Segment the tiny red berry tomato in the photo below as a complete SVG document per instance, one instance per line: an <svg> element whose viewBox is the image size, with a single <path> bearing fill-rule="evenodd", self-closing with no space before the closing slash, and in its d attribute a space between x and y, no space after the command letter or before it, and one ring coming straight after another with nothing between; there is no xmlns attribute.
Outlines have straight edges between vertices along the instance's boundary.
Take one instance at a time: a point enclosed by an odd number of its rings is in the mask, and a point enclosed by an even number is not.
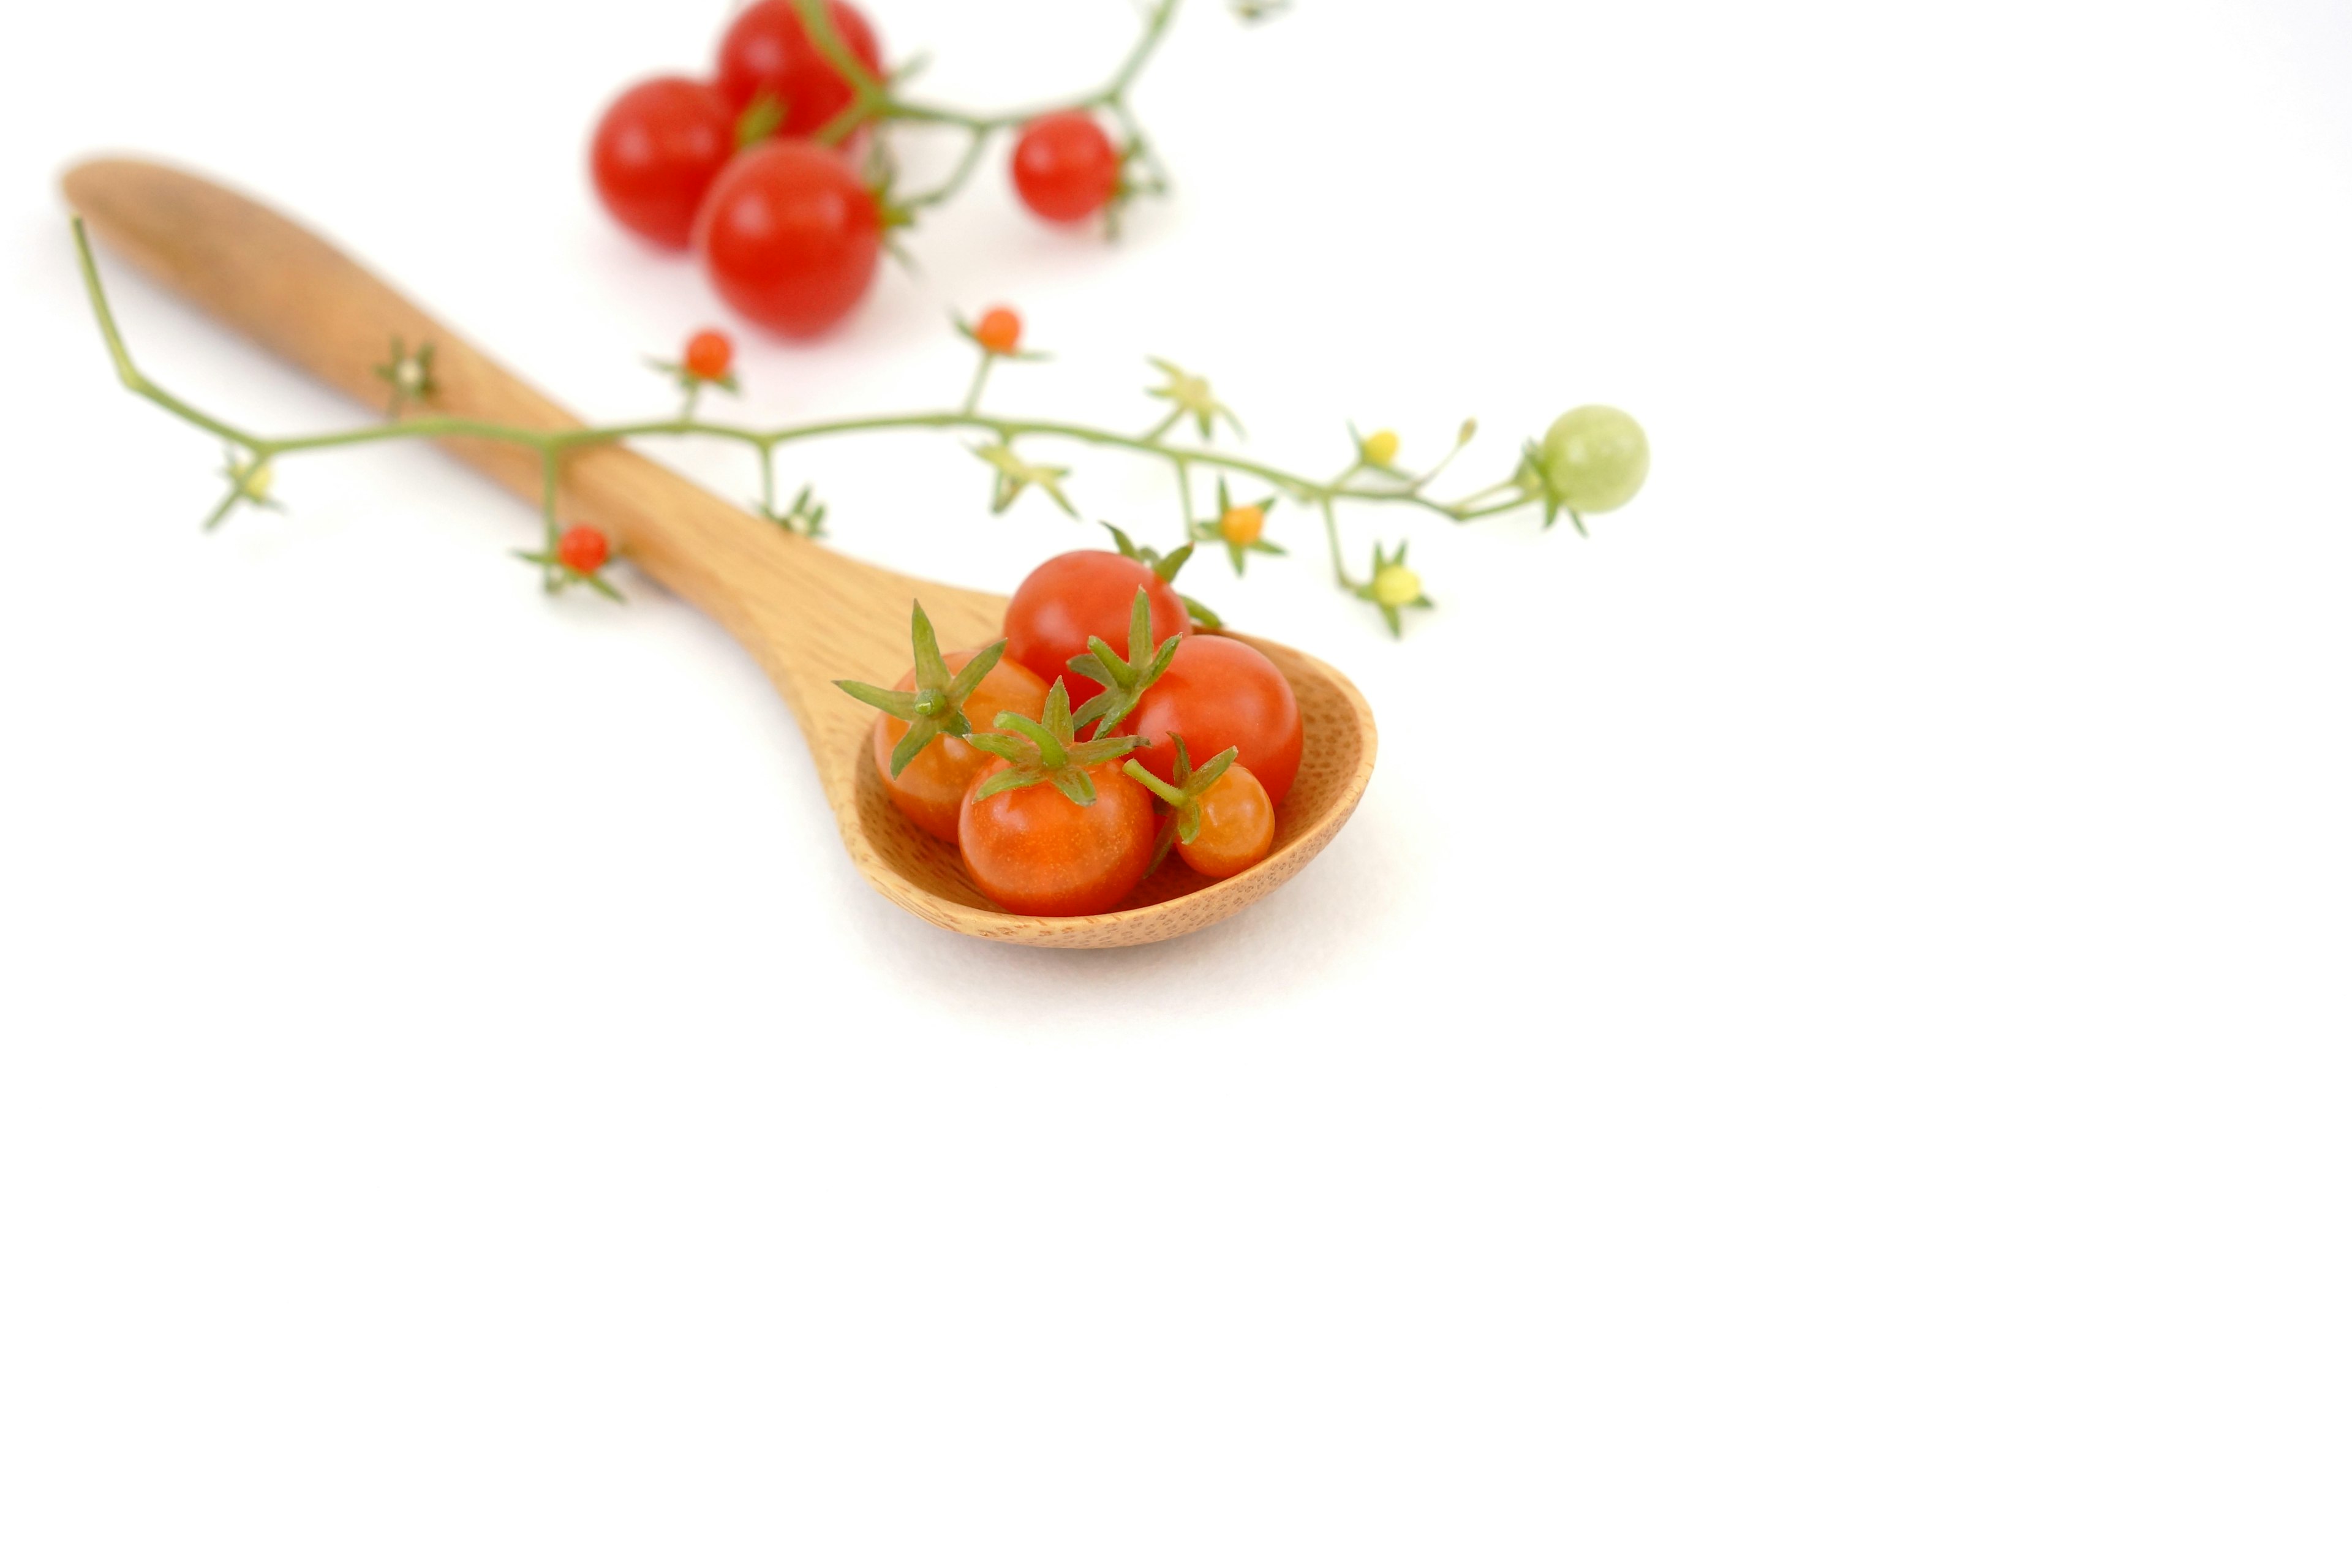
<svg viewBox="0 0 2352 1568"><path fill-rule="evenodd" d="M1074 707L1100 692L1100 683L1068 670L1068 660L1088 651L1088 637L1100 637L1116 651L1127 651L1133 597L1139 587L1148 594L1153 642L1192 632L1192 621L1180 595L1148 565L1110 552L1075 551L1047 560L1024 578L1008 605L1004 624L1009 657L1048 680L1064 679Z"/></svg>
<svg viewBox="0 0 2352 1568"><path fill-rule="evenodd" d="M890 773L891 754L909 728L906 721L884 713L877 719L871 742L877 768L898 808L919 827L948 843L956 843L961 802L973 778L994 759L962 739L942 735L915 755L895 779ZM1034 720L1042 717L1046 700L1047 684L1015 661L1000 658L962 706L975 731L993 731L996 714L1015 711ZM960 672L974 655L971 649L943 655L949 672ZM910 668L897 684L898 690L915 690L916 672Z"/></svg>
<svg viewBox="0 0 2352 1568"><path fill-rule="evenodd" d="M735 114L714 87L682 77L665 76L641 82L625 90L604 112L592 140L591 170L596 191L606 208L625 228L658 245L681 250L688 247L697 211L710 186L735 151Z"/></svg>
<svg viewBox="0 0 2352 1568"><path fill-rule="evenodd" d="M1249 769L1235 763L1220 775L1197 799L1201 823L1192 842L1177 841L1178 854L1186 864L1207 877L1223 879L1261 862L1271 850L1276 826L1275 805L1263 784Z"/></svg>
<svg viewBox="0 0 2352 1568"><path fill-rule="evenodd" d="M760 0L739 15L723 37L719 53L719 89L738 113L764 93L773 98L782 111L780 134L796 138L813 136L852 101L854 90L807 33L792 0ZM836 35L872 77L884 74L878 40L865 16L842 0L828 0L826 11Z"/></svg>
<svg viewBox="0 0 2352 1568"><path fill-rule="evenodd" d="M713 185L698 220L695 241L712 285L729 304L751 321L790 337L813 337L835 324L860 301L871 284L879 256L882 224L876 199L845 159L831 150L803 142L772 142L747 151L729 164Z"/></svg>
<svg viewBox="0 0 2352 1568"><path fill-rule="evenodd" d="M1163 780L1173 779L1173 735L1181 734L1192 757L1209 757L1231 746L1238 749L1237 763L1253 773L1273 804L1279 806L1296 779L1303 745L1303 727L1295 694L1279 670L1262 653L1230 637L1189 637L1177 649L1168 669L1146 691L1121 730L1145 737L1146 745L1133 753L1141 765Z"/></svg>
<svg viewBox="0 0 2352 1568"><path fill-rule="evenodd" d="M1012 164L1013 180L1024 203L1039 216L1056 222L1079 221L1103 209L1118 193L1121 171L1120 154L1102 129L1087 114L1071 110L1045 115L1026 124L1015 144Z"/></svg>
<svg viewBox="0 0 2352 1568"><path fill-rule="evenodd" d="M728 376L731 364L733 349L730 340L722 332L713 330L704 330L694 334L687 343L683 358L684 366L694 376L704 381L717 381Z"/></svg>
<svg viewBox="0 0 2352 1568"><path fill-rule="evenodd" d="M564 531L559 540L556 552L558 559L565 567L583 575L590 575L600 570L608 561L610 554L609 542L604 532L589 525L576 525Z"/></svg>
<svg viewBox="0 0 2352 1568"><path fill-rule="evenodd" d="M1050 916L1092 915L1109 911L1136 889L1150 867L1155 834L1151 795L1128 776L1115 760L1087 770L1097 797L1091 805L1078 806L1048 782L1006 790L981 801L974 798L983 783L1008 764L992 758L966 792L959 819L959 837L967 868L982 894L1014 913Z"/></svg>
<svg viewBox="0 0 2352 1568"><path fill-rule="evenodd" d="M1012 354L1018 349L1023 328L1022 318L1008 307L997 306L985 311L973 328L973 336L980 344L990 353L1000 355Z"/></svg>

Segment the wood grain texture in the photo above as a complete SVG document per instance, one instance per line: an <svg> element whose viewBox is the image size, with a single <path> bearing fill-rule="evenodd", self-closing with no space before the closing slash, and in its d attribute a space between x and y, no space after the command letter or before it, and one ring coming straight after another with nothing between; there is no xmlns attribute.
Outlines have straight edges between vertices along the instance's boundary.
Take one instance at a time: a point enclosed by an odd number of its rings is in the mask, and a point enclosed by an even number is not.
<svg viewBox="0 0 2352 1568"><path fill-rule="evenodd" d="M1003 596L913 578L850 559L753 517L634 450L603 446L567 455L560 477L562 516L602 527L634 565L714 617L760 660L802 727L852 862L884 896L930 922L964 934L1031 945L1083 948L1134 945L1172 938L1222 920L1286 882L1332 838L1360 800L1373 766L1377 737L1368 705L1343 675L1300 652L1251 637L1293 683L1305 725L1304 758L1267 861L1225 882L1209 882L1172 858L1119 911L1088 918L1026 917L1000 910L974 889L955 851L923 834L891 806L866 742L874 714L831 686L837 676L890 685L907 666L909 600L920 598L946 647L982 646L1000 634ZM65 176L66 198L107 245L226 324L345 394L373 405L383 392L373 373L394 338L435 343L438 393L429 412L540 428L576 427L578 421L318 237L268 207L195 175L138 160L84 163ZM536 452L494 443L450 440L452 453L537 506L542 479Z"/></svg>

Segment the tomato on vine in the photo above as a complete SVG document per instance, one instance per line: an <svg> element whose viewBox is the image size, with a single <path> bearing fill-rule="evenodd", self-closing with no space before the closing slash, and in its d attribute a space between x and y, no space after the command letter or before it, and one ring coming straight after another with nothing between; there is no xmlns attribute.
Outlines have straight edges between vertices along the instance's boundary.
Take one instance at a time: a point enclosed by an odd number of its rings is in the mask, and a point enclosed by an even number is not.
<svg viewBox="0 0 2352 1568"><path fill-rule="evenodd" d="M605 534L592 526L575 525L563 532L557 543L556 556L562 565L583 576L592 575L600 571L610 558L610 544Z"/></svg>
<svg viewBox="0 0 2352 1568"><path fill-rule="evenodd" d="M777 108L779 134L797 138L812 136L853 101L853 89L808 34L792 0L760 0L739 15L721 40L718 61L718 89L736 112L743 112L764 96ZM824 10L838 38L871 76L878 79L884 74L879 42L866 16L844 0L828 0Z"/></svg>
<svg viewBox="0 0 2352 1568"><path fill-rule="evenodd" d="M656 244L680 250L688 247L697 211L712 184L736 151L736 114L718 90L708 84L672 75L640 81L616 99L601 118L591 143L593 182L604 206L625 228Z"/></svg>
<svg viewBox="0 0 2352 1568"><path fill-rule="evenodd" d="M1005 306L992 307L982 315L971 330L972 339L992 355L1010 355L1018 352L1024 323L1018 313Z"/></svg>
<svg viewBox="0 0 2352 1568"><path fill-rule="evenodd" d="M975 734L971 742L996 758L973 782L963 799L957 831L967 870L981 891L1006 910L1027 915L1072 916L1107 913L1135 889L1151 868L1155 835L1150 795L1120 769L1118 759L1137 743L1132 736L1076 742L1066 688L1057 679L1050 689L1039 721L1007 714L1004 732Z"/></svg>
<svg viewBox="0 0 2352 1568"><path fill-rule="evenodd" d="M1106 208L1119 192L1123 162L1120 153L1093 118L1083 111L1069 110L1045 114L1027 123L1015 143L1011 174L1021 199L1035 215L1052 221L1075 223Z"/></svg>
<svg viewBox="0 0 2352 1568"><path fill-rule="evenodd" d="M696 225L695 242L713 287L729 304L749 319L790 337L813 337L836 323L858 303L871 284L881 250L882 217L876 197L839 153L806 142L771 142L740 154L713 184Z"/></svg>
<svg viewBox="0 0 2352 1568"><path fill-rule="evenodd" d="M722 382L730 375L733 355L733 345L726 333L707 329L692 334L686 345L682 361L683 368L698 379L708 382Z"/></svg>
<svg viewBox="0 0 2352 1568"><path fill-rule="evenodd" d="M1254 773L1273 804L1279 806L1296 779L1303 746L1303 725L1294 692L1277 668L1255 648L1226 636L1187 637L1162 675L1146 689L1122 728L1145 739L1135 759L1164 782L1175 782L1175 736L1181 734L1196 752L1237 749L1239 763Z"/></svg>
<svg viewBox="0 0 2352 1568"><path fill-rule="evenodd" d="M1185 551L1153 564L1104 551L1076 551L1051 558L1030 574L1016 590L1007 608L1004 625L1011 658L1041 675L1065 679L1074 700L1083 703L1102 691L1102 682L1069 669L1070 661L1088 653L1090 639L1098 638L1117 648L1128 647L1133 602L1139 588L1145 594L1150 613L1150 637L1154 643L1171 637L1189 637L1193 626L1185 605L1168 581L1181 565Z"/></svg>

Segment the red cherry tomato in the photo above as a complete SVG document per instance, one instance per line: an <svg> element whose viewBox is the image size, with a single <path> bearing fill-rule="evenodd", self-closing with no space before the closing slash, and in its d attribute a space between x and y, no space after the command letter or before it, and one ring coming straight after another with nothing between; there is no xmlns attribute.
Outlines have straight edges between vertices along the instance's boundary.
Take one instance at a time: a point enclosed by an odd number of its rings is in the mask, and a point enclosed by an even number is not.
<svg viewBox="0 0 2352 1568"><path fill-rule="evenodd" d="M959 816L963 797L974 776L993 760L990 754L956 737L942 736L916 755L895 780L890 775L890 754L908 729L906 722L887 714L877 717L872 741L875 762L896 806L919 827L948 843L957 843ZM1027 668L1009 659L1000 658L963 706L975 731L992 731L996 714L1010 711L1042 719L1048 686ZM943 655L950 672L961 671L974 655L967 650ZM916 673L910 668L896 685L900 691L915 689Z"/></svg>
<svg viewBox="0 0 2352 1568"><path fill-rule="evenodd" d="M1174 759L1171 735L1181 734L1195 763L1237 746L1237 763L1253 773L1273 804L1278 806L1295 781L1304 740L1297 700L1286 679L1263 654L1232 637L1207 636L1189 637L1178 647L1168 669L1146 691L1121 731L1145 736L1148 743L1132 754L1144 767L1164 780L1172 779Z"/></svg>
<svg viewBox="0 0 2352 1568"><path fill-rule="evenodd" d="M983 313L973 328L973 336L982 347L996 354L1010 354L1017 352L1023 329L1022 318L1010 308L1000 306L992 308Z"/></svg>
<svg viewBox="0 0 2352 1568"><path fill-rule="evenodd" d="M981 801L973 799L982 782L1008 765L993 757L965 795L959 817L959 837L967 869L984 895L1014 913L1057 916L1098 914L1113 909L1140 883L1151 862L1155 828L1150 794L1122 773L1117 761L1097 764L1087 773L1097 793L1094 804L1079 807L1048 782L1005 791Z"/></svg>
<svg viewBox="0 0 2352 1568"><path fill-rule="evenodd" d="M1127 654L1132 602L1139 586L1150 595L1153 642L1192 631L1192 622L1179 595L1147 565L1110 552L1076 551L1049 559L1024 579L1009 604L1003 626L1009 641L1008 656L1046 679L1064 679L1074 708L1100 691L1099 683L1067 670L1067 660L1087 651L1087 638L1097 636L1123 657Z"/></svg>
<svg viewBox="0 0 2352 1568"><path fill-rule="evenodd" d="M698 207L715 179L735 152L735 115L719 91L708 84L671 76L654 78L628 89L605 110L591 143L592 179L605 207L625 227L658 245L683 249L688 245Z"/></svg>
<svg viewBox="0 0 2352 1568"><path fill-rule="evenodd" d="M881 221L875 197L840 154L808 142L772 142L747 151L730 163L712 186L698 221L695 242L713 287L730 305L754 321L789 336L812 337L835 323L861 300L871 283L880 251Z"/></svg>
<svg viewBox="0 0 2352 1568"><path fill-rule="evenodd" d="M601 531L588 525L576 525L566 531L558 541L557 558L563 565L583 575L593 574L603 567L610 557L609 542Z"/></svg>
<svg viewBox="0 0 2352 1568"><path fill-rule="evenodd" d="M684 351L683 364L688 372L701 380L716 381L725 377L730 369L733 351L730 340L722 332L712 329L696 332L688 341Z"/></svg>
<svg viewBox="0 0 2352 1568"><path fill-rule="evenodd" d="M1197 800L1202 819L1192 842L1177 841L1178 854L1188 866L1212 879L1228 878L1262 861L1271 850L1276 830L1276 808L1265 787L1249 770L1236 763L1221 774Z"/></svg>
<svg viewBox="0 0 2352 1568"><path fill-rule="evenodd" d="M1028 123L1019 136L1013 154L1012 175L1021 198L1036 215L1053 221L1076 221L1101 210L1114 196L1119 184L1121 159L1107 133L1086 113L1073 110L1046 114Z"/></svg>
<svg viewBox="0 0 2352 1568"><path fill-rule="evenodd" d="M719 89L739 113L763 92L772 95L783 110L780 133L788 137L810 137L853 100L852 88L808 36L791 0L761 0L741 12L723 37L719 55ZM871 75L878 79L884 74L878 40L864 16L842 0L828 0L826 10L837 36Z"/></svg>

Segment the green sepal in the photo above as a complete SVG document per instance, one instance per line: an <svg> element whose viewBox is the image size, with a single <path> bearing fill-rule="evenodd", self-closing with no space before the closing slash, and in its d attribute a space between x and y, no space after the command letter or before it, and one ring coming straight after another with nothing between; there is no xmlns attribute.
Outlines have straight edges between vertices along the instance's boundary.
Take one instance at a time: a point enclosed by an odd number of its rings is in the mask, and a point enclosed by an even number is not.
<svg viewBox="0 0 2352 1568"><path fill-rule="evenodd" d="M615 603L625 603L625 595L604 576L602 571L584 574L564 563L552 550L539 552L515 550L512 553L519 559L541 567L546 578L546 592L555 593L574 585L583 585Z"/></svg>
<svg viewBox="0 0 2352 1568"><path fill-rule="evenodd" d="M1131 604L1128 656L1122 658L1099 637L1089 637L1089 652L1068 660L1068 669L1100 685L1102 689L1076 710L1075 724L1095 723L1094 736L1104 736L1132 711L1143 694L1166 671L1182 638L1173 635L1155 648L1151 640L1151 615L1148 591L1139 587Z"/></svg>
<svg viewBox="0 0 2352 1568"><path fill-rule="evenodd" d="M1003 638L976 653L960 671L950 672L941 654L933 626L918 600L912 607L910 627L916 685L912 691L841 679L833 682L845 693L908 724L908 730L892 751L890 774L895 780L921 751L942 735L969 739L973 731L962 707L1002 658L1008 643Z"/></svg>
<svg viewBox="0 0 2352 1568"><path fill-rule="evenodd" d="M1213 632L1222 630L1224 624L1220 616L1213 609L1191 596L1180 595L1180 598L1198 627Z"/></svg>
<svg viewBox="0 0 2352 1568"><path fill-rule="evenodd" d="M1123 764L1123 771L1172 809L1176 837L1188 845L1196 839L1201 825L1200 799L1237 760L1238 747L1229 747L1194 773L1181 735L1171 736L1174 746L1174 782L1162 780L1132 759Z"/></svg>
<svg viewBox="0 0 2352 1568"><path fill-rule="evenodd" d="M1118 553L1124 557L1147 565L1161 582L1171 584L1192 556L1194 546L1190 541L1165 555L1151 546L1138 546L1129 535L1115 524L1103 521L1100 524L1110 532Z"/></svg>
<svg viewBox="0 0 2352 1568"><path fill-rule="evenodd" d="M1007 766L983 782L972 796L977 802L1011 790L1049 783L1076 805L1090 806L1097 797L1087 771L1101 763L1113 761L1144 743L1140 736L1098 737L1078 742L1065 682L1057 679L1049 689L1041 720L1006 711L995 717L1000 732L971 736L970 742L1005 761Z"/></svg>

